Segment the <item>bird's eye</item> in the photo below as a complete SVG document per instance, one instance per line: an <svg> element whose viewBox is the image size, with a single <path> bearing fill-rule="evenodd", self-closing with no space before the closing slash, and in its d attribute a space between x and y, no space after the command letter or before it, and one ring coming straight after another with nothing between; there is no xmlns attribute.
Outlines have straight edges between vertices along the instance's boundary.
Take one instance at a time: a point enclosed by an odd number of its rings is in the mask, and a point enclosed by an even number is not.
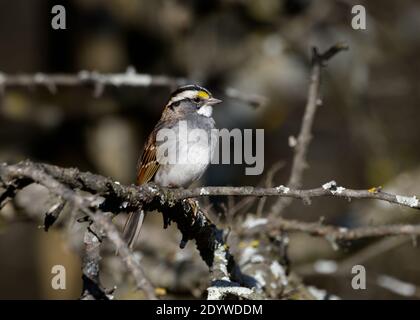
<svg viewBox="0 0 420 320"><path fill-rule="evenodd" d="M198 97L196 97L192 100L196 103L198 103L202 100Z"/></svg>
<svg viewBox="0 0 420 320"><path fill-rule="evenodd" d="M174 110L174 106L175 107L179 106L180 102L181 101L177 101L172 103L169 105L169 108L172 110Z"/></svg>

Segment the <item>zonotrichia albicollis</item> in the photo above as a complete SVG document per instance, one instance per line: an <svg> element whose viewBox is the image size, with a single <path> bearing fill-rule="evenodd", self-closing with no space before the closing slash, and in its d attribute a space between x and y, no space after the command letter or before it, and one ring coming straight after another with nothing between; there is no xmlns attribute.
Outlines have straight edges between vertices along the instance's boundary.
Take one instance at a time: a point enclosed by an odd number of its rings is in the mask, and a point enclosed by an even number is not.
<svg viewBox="0 0 420 320"><path fill-rule="evenodd" d="M142 155L139 161L137 173L137 184L140 185L152 181L163 187L187 187L200 178L209 165L217 144L217 139L214 135L215 122L212 116L212 106L222 101L212 97L211 93L206 89L196 85L188 85L179 88L173 92L163 111L161 118L148 138ZM124 231L124 237L131 248L138 235L144 218L144 211L130 213ZM180 134L183 125L189 134L191 130L199 129L207 135L207 139L193 135ZM165 132L163 129L172 131L176 139L168 139L166 142L159 138L160 133ZM167 143L166 148L167 154L160 152L159 147L163 147L163 143ZM175 161L167 161L171 159L171 155L175 156Z"/></svg>

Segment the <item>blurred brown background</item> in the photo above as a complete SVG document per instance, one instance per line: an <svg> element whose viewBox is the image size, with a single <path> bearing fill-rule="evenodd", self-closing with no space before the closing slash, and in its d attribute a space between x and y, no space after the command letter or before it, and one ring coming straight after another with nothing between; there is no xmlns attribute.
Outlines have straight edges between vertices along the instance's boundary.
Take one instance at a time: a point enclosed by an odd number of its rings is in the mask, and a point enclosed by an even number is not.
<svg viewBox="0 0 420 320"><path fill-rule="evenodd" d="M316 115L313 141L309 150L310 169L305 174L304 187L315 187L333 179L341 185L358 189L381 185L388 190L408 194L420 194L420 125L419 93L420 83L420 3L414 0L396 1L225 0L209 1L83 0L63 1L67 14L67 30L53 30L50 25L52 1L0 0L0 73L76 73L83 69L104 72L123 72L131 65L139 72L184 77L205 86L225 102L215 113L218 128L265 128L265 170L281 159L286 164L276 176L276 184L286 183L292 154L287 138L298 133L305 104L309 74L309 55L312 44L324 49L338 41L348 42L350 50L334 58L325 70L322 87L324 104ZM15 162L26 158L66 166L72 166L113 177L122 183L134 183L135 165L145 138L159 117L170 91L164 87L128 88L107 88L100 97L93 97L93 87L58 88L57 94L50 94L46 88L9 88L0 97L0 161ZM80 242L67 240L80 231L76 225L43 233L39 217L48 207L48 197L37 197L36 201L29 201L23 195L0 212L0 298L77 298L80 293ZM358 292L351 289L349 271L340 276L319 276L311 268L312 263L320 259L346 260L369 248L367 259L363 261L369 275L388 274L401 280L420 285L420 251L407 239L396 238L376 241L362 241L335 252L326 241L297 234L291 236L290 253L291 264L306 282L345 298L400 298L368 281L368 291ZM168 288L182 282L179 297L193 297L198 285L192 279L208 274L204 263L199 260L192 244L182 251L178 250L179 233L162 231L160 217L147 220L149 228L141 237L145 269L157 269L160 286ZM316 222L322 215L328 223L346 226L387 222L416 221L415 213L393 206L363 201L350 203L337 199L315 199L310 207L296 201L285 213L286 217ZM245 176L242 166L219 165L211 167L202 183L210 185L256 185L263 177ZM224 96L225 89L230 87L244 92L265 96L268 102L257 110L242 102ZM50 288L51 269L54 264L66 265L68 290L57 291ZM364 4L367 11L367 30L352 30L351 25L351 9L354 4ZM125 283L123 278L115 279L115 275L106 279L111 285ZM213 199L216 211L226 199ZM110 270L114 262L111 254L108 261ZM32 190L36 195L43 190Z"/></svg>

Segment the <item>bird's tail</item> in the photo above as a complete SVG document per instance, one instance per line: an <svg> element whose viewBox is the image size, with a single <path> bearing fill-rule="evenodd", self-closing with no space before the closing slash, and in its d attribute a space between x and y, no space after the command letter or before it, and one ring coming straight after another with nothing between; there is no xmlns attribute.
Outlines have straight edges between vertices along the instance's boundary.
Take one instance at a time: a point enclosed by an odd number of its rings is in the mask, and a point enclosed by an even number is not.
<svg viewBox="0 0 420 320"><path fill-rule="evenodd" d="M133 212L130 213L123 230L123 238L126 242L129 248L131 249L136 241L140 233L141 228L144 220L145 214L144 210L140 209L140 210Z"/></svg>

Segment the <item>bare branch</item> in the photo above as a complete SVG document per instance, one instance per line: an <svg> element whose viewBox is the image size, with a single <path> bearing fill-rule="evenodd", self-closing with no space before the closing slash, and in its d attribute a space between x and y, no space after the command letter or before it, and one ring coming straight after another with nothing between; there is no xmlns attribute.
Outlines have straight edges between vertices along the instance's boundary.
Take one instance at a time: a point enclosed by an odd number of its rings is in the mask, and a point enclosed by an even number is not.
<svg viewBox="0 0 420 320"><path fill-rule="evenodd" d="M83 70L75 74L48 74L44 73L26 74L19 74L13 75L0 72L0 94L4 92L7 88L26 87L45 87L50 93L55 94L58 87L93 86L94 90L94 96L97 97L101 96L106 87L168 87L172 89L186 84L190 81L185 78L167 76L165 75L153 75L141 73L137 73L131 65L124 73L103 73ZM260 95L242 92L233 88L226 88L223 92L227 97L244 103L253 107L258 107L264 105L268 99Z"/></svg>
<svg viewBox="0 0 420 320"><path fill-rule="evenodd" d="M356 240L364 238L379 237L402 235L407 235L416 236L420 235L420 225L400 224L390 225L367 226L348 229L350 228L340 227L329 225L324 225L320 223L311 223L294 220L289 220L279 217L275 219L260 219L255 223L254 227L249 227L253 223L247 219L245 224L249 226L245 228L244 233L250 235L261 232L262 229L266 232L282 230L287 231L295 231L308 233L314 236L319 236L324 237L331 241L346 240Z"/></svg>
<svg viewBox="0 0 420 320"><path fill-rule="evenodd" d="M44 86L52 93L56 93L58 86L68 87L90 85L95 86L95 96L100 96L106 86L113 86L117 87L122 86L147 87L152 86L165 86L173 88L181 85L186 84L186 79L180 78L175 78L162 75L153 75L138 73L133 67L129 67L125 73L114 73L104 74L93 71L81 71L77 74L46 74L44 73L11 75L0 73L0 87L3 91L8 87L23 87Z"/></svg>
<svg viewBox="0 0 420 320"><path fill-rule="evenodd" d="M227 250L226 245L219 245L215 251L214 258L214 262L211 271L212 277L212 281L211 286L207 289L208 293L208 300L221 300L228 295L234 296L239 298L252 299L262 299L263 297L262 293L257 293L256 289L244 287L237 283L230 280L228 269L229 259L230 254Z"/></svg>
<svg viewBox="0 0 420 320"><path fill-rule="evenodd" d="M321 54L319 53L316 47L313 48L312 57L312 67L307 101L299 135L294 145L291 146L294 148L294 155L291 172L287 186L291 188L300 188L302 184L303 173L307 166L307 151L312 137L311 133L315 115L317 109L322 103L320 96L321 70L325 63L340 51L349 49L345 44L337 44ZM279 198L273 205L270 210L270 215L279 215L285 207L286 207L290 204L291 200L286 198Z"/></svg>
<svg viewBox="0 0 420 320"><path fill-rule="evenodd" d="M108 178L87 172L82 172L74 168L62 168L55 166L24 161L16 165L0 164L0 180L6 184L15 178L19 178L20 188L32 181L25 180L23 168L29 169L35 166L42 166L48 174L69 187L103 195L114 196L113 200L119 200L118 205L124 205L125 209L121 206L120 211L129 211L144 203L150 203L157 197L165 206L173 206L175 202L183 199L210 196L272 196L293 198L302 200L308 203L312 198L321 197L334 197L348 199L373 199L387 202L414 209L420 209L420 201L414 196L397 195L385 192L380 188L373 188L366 190L357 190L338 186L335 181L331 181L318 188L310 189L294 189L283 186L272 187L268 188L247 186L235 187L216 186L187 189L177 188L164 188L151 183L140 186L124 186ZM112 205L108 203L104 205Z"/></svg>
<svg viewBox="0 0 420 320"><path fill-rule="evenodd" d="M138 288L143 290L149 299L155 299L154 290L145 276L143 271L138 261L133 255L126 244L123 240L114 224L104 215L94 212L90 209L91 205L89 201L84 197L78 194L70 188L47 173L44 169L42 165L29 162L25 162L15 166L0 165L0 177L3 184L13 184L15 179L23 181L28 184L34 182L41 184L50 191L73 205L77 209L88 216L108 237L118 250L119 255L134 278Z"/></svg>
<svg viewBox="0 0 420 320"><path fill-rule="evenodd" d="M92 225L85 231L84 240L85 249L82 264L82 273L83 287L81 299L84 300L108 300L109 298L104 289L100 286L99 269L100 271L99 263L101 259L100 252L101 240L97 234L100 231L93 231L94 226Z"/></svg>
<svg viewBox="0 0 420 320"><path fill-rule="evenodd" d="M102 212L112 212L116 214L123 212L130 212L141 206L151 211L156 209L163 214L165 227L173 221L177 223L178 228L182 234L182 240L180 246L184 247L188 240L194 240L202 258L210 268L214 265L215 249L225 245L223 237L223 231L217 228L200 209L197 213L191 206L191 202L175 198L171 189L160 188L154 184L150 184L139 187L135 186L124 186L108 178L86 172L82 173L78 169L70 168L62 168L50 165L33 163L28 160L15 165L0 164L0 183L8 187L19 185L20 189L33 182L41 184L67 201L81 201L81 197L74 193L72 189L85 191L104 197L104 201L100 204L99 209L95 214L83 206L80 210L90 217L106 234L118 249L119 254L128 268L134 276L139 287L148 285L140 281L142 277L142 271L126 245L121 238L116 228ZM232 280L242 285L252 286L255 282L252 278L242 274L233 257L226 248L227 270ZM44 175L56 183L46 183ZM55 189L55 184L61 184L65 189ZM88 207L98 207L89 202Z"/></svg>
<svg viewBox="0 0 420 320"><path fill-rule="evenodd" d="M353 190L339 186L333 181L325 184L319 188L302 190L281 186L268 188L258 187L205 187L190 189L176 189L162 188L154 184L148 184L141 186L124 186L108 178L71 168L65 168L26 161L15 165L0 164L0 182L6 189L11 188L20 189L33 182L41 184L86 214L110 239L117 248L120 255L127 267L133 275L139 288L146 288L149 296L153 298L153 290L145 278L138 262L121 238L116 228L102 211L117 213L134 211L139 205L149 210L155 209L162 212L166 226L174 220L182 234L181 247L189 240L194 239L202 258L213 271L215 281L221 278L216 273L226 268L230 283L237 283L240 287L255 288L256 280L252 277L242 274L238 266L226 247L223 238L223 231L213 225L201 210L194 215L189 201L183 199L215 195L250 196L272 196L296 198L309 202L311 198L325 196L352 199L375 199L415 209L420 209L419 201L415 196L411 197L396 195L384 192L379 188L373 188L369 190ZM261 217L261 223L255 223L251 226L245 226L252 232L257 232L259 225L264 225L265 231L276 231L280 230L301 231L325 237L330 240L353 240L362 238L392 235L420 235L420 227L415 225L405 225L362 227L354 230L295 221L289 221L270 216L271 221ZM100 205L98 210L93 211L95 201L74 193L77 189L90 192L96 196L101 196L105 199ZM223 260L214 260L221 258L217 254L221 249L224 253Z"/></svg>
<svg viewBox="0 0 420 320"><path fill-rule="evenodd" d="M208 294L208 300L222 300L228 296L250 300L260 300L263 298L257 294L253 290L249 288L222 283L216 283L207 288Z"/></svg>
<svg viewBox="0 0 420 320"><path fill-rule="evenodd" d="M380 188L373 188L366 190L357 190L338 186L335 181L331 181L318 188L310 189L294 189L283 186L272 187L268 188L247 186L235 187L216 186L187 189L177 188L164 188L151 183L140 186L124 186L108 178L87 172L82 172L73 168L62 168L55 166L26 161L15 165L0 164L0 180L5 184L13 185L19 183L21 188L33 181L24 178L32 178L31 169L40 165L50 176L71 188L75 188L90 192L114 197L113 200L118 200L118 204L126 207L117 208L121 211L129 211L144 203L150 203L157 197L165 206L173 206L175 202L185 199L209 196L254 196L258 197L265 196L273 196L300 199L308 203L312 198L321 197L334 197L348 199L373 199L387 202L415 209L420 209L420 201L414 196L397 195L385 192ZM106 202L105 206L111 204Z"/></svg>
<svg viewBox="0 0 420 320"><path fill-rule="evenodd" d="M254 196L258 197L267 196L276 196L280 197L300 199L309 204L312 198L321 197L335 197L347 199L374 199L396 204L405 207L416 209L420 209L420 200L415 196L411 196L395 195L390 193L384 192L379 188L374 188L367 190L362 190L348 189L337 185L335 181L331 181L318 188L310 189L292 189L281 185L276 187L267 188L247 186L235 187L221 187L217 186L211 187L202 187L191 189L170 189L164 191L170 193L172 198L178 200L188 198L207 196L220 196L224 195L233 196Z"/></svg>

